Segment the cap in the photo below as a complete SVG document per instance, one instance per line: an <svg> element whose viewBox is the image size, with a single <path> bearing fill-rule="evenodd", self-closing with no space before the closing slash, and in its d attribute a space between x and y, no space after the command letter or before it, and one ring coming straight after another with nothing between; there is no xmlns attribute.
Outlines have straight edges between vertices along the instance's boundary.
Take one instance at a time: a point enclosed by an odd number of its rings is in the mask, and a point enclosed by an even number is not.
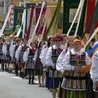
<svg viewBox="0 0 98 98"><path fill-rule="evenodd" d="M81 40L77 39L74 39L73 41L73 45L75 42L79 42L81 45Z"/></svg>
<svg viewBox="0 0 98 98"><path fill-rule="evenodd" d="M53 41L57 40L58 39L63 41L63 36L59 34L57 34L53 36Z"/></svg>

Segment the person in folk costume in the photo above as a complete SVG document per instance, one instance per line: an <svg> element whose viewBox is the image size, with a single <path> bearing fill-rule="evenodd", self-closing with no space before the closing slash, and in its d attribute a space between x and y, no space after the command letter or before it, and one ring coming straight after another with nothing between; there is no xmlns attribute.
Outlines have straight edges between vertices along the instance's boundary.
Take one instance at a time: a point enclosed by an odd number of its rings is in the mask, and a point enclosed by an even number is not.
<svg viewBox="0 0 98 98"><path fill-rule="evenodd" d="M45 86L44 82L45 78L46 66L41 62L43 66L42 71L42 82L41 87L44 87ZM39 57L41 61L43 54L45 51L44 51L47 45L47 43L45 43L42 47Z"/></svg>
<svg viewBox="0 0 98 98"><path fill-rule="evenodd" d="M81 43L82 41L82 46L85 46L85 43L86 45L88 38L86 34L82 39Z"/></svg>
<svg viewBox="0 0 98 98"><path fill-rule="evenodd" d="M9 65L11 61L10 52L11 41L13 40L13 36L11 36L7 38L7 43L6 41L7 45L7 52L6 57L7 55L7 61L6 62L8 66L7 71L10 72L12 70L9 69Z"/></svg>
<svg viewBox="0 0 98 98"><path fill-rule="evenodd" d="M42 83L41 82L41 77L43 73L43 66L41 62L40 56L41 50L45 43L46 42L42 41L41 42L37 44L37 47L34 57L33 61L34 59L35 71L35 75L38 75L39 86L41 87Z"/></svg>
<svg viewBox="0 0 98 98"><path fill-rule="evenodd" d="M18 75L18 64L17 60L15 56L16 55L16 51L20 45L21 41L21 39L19 38L14 38L14 40L12 40L10 48L10 53L11 59L11 63L14 63L15 67L15 73L17 77Z"/></svg>
<svg viewBox="0 0 98 98"><path fill-rule="evenodd" d="M66 38L65 35L63 39L65 39L65 41L63 43L63 50L60 54L57 60L56 66L57 70L63 73L64 70L61 68L63 68L62 63L62 61L67 51L71 51L69 50L73 49L73 44L74 36L70 36Z"/></svg>
<svg viewBox="0 0 98 98"><path fill-rule="evenodd" d="M49 72L50 82L49 86L50 84L50 88L52 91L52 97L55 98L56 98L56 94L59 83L61 80L61 76L60 72L56 70L56 62L58 57L63 49L62 50L62 45L61 45L63 41L63 36L59 34L57 34L53 36L53 39L54 45L48 49L48 51L46 59L46 65L49 66Z"/></svg>
<svg viewBox="0 0 98 98"><path fill-rule="evenodd" d="M65 91L64 90L61 86L62 81L64 77L66 71L64 71L62 63L62 59L63 61L65 54L66 54L68 50L69 52L72 48L73 50L73 40L76 38L80 39L80 37L78 36L71 36L67 37L64 33L63 35L63 47L64 47L62 52L60 54L57 60L56 67L56 69L62 73L62 77L61 82L59 86L59 88L58 97L63 98L64 98Z"/></svg>
<svg viewBox="0 0 98 98"><path fill-rule="evenodd" d="M87 76L86 72L82 71L82 68L88 66L90 63L91 65L91 60L87 53L84 50L83 52L81 41L80 39L74 39L73 42L73 49L72 49L66 53L62 62L63 69L66 71L64 78L63 77L62 87L65 91L65 97L63 98L85 98L86 94L86 85L88 77Z"/></svg>
<svg viewBox="0 0 98 98"><path fill-rule="evenodd" d="M90 45L89 49L91 49L94 45L95 41L96 41L94 37L90 42Z"/></svg>
<svg viewBox="0 0 98 98"><path fill-rule="evenodd" d="M28 48L26 39L22 39L22 42L16 51L15 57L17 61L19 70L20 70L20 77L24 78L24 77L25 69L24 71L25 62L23 60L23 55L27 48Z"/></svg>
<svg viewBox="0 0 98 98"><path fill-rule="evenodd" d="M93 83L91 77L90 76L90 72L88 72L88 78L87 85L86 94L86 98L94 98L94 92L92 87ZM86 34L82 40L82 46L84 47L87 42L87 38L88 38ZM89 49L88 50L92 49L95 41L96 41L94 37L90 42ZM93 52L90 54L88 54L91 58L93 54Z"/></svg>
<svg viewBox="0 0 98 98"><path fill-rule="evenodd" d="M32 42L29 48L26 48L28 49L24 52L23 59L25 63L25 68L27 72L27 74L29 77L28 85L29 84L35 84L34 79L34 61L33 60L36 49L36 42Z"/></svg>
<svg viewBox="0 0 98 98"><path fill-rule="evenodd" d="M14 39L15 41L14 36L10 38L11 40L9 50L10 57L11 59L10 63L14 63L15 61L15 51L16 41L15 43Z"/></svg>
<svg viewBox="0 0 98 98"><path fill-rule="evenodd" d="M42 52L41 53L40 58L43 65L43 67L47 70L45 71L46 77L45 86L49 89L50 89L50 85L49 87L50 81L49 74L49 70L46 64L46 56L44 55L47 55L48 49L50 47L53 45L53 39L52 38L54 37L50 36L47 38L47 44L42 47L44 47Z"/></svg>
<svg viewBox="0 0 98 98"><path fill-rule="evenodd" d="M0 42L1 46L0 45L1 49L2 53L1 51L2 54L1 59L1 64L2 62L1 67L2 71L6 70L7 68L6 64L5 64L7 57L6 58L7 50L6 39L4 37L0 40L1 44Z"/></svg>
<svg viewBox="0 0 98 98"><path fill-rule="evenodd" d="M90 97L88 98L98 98L98 66L97 68L98 64L98 47L93 51L92 58L92 65L90 71L90 76L92 81L90 86L92 86L93 93L91 90L90 94ZM96 41L93 46L92 48L97 45L98 45L98 41Z"/></svg>
<svg viewBox="0 0 98 98"><path fill-rule="evenodd" d="M66 34L61 35L63 36L63 40L62 47L63 49L58 58L56 64L56 68L62 75L61 80L59 84L58 96L59 98L63 98L64 92L64 91L61 86L62 81L63 77L64 69L63 71L63 66L61 66L62 64L62 60L67 51L68 37L67 38Z"/></svg>

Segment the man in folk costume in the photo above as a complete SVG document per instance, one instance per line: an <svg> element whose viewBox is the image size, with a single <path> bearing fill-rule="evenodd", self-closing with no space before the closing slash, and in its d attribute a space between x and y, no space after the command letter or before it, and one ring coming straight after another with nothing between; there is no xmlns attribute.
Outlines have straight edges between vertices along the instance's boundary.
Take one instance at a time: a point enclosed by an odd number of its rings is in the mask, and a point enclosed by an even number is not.
<svg viewBox="0 0 98 98"><path fill-rule="evenodd" d="M22 41L22 45L21 43L20 45L16 51L16 52L15 56L18 63L18 67L20 70L20 77L24 78L24 70L25 62L23 60L23 55L27 48L28 48L27 43L27 42L24 38Z"/></svg>
<svg viewBox="0 0 98 98"><path fill-rule="evenodd" d="M29 75L29 79L28 84L35 84L34 81L34 61L33 60L36 49L36 42L32 42L29 48L26 48L28 49L24 52L23 59L25 63L25 69L27 73L25 73Z"/></svg>
<svg viewBox="0 0 98 98"><path fill-rule="evenodd" d="M93 96L90 98L98 98L98 47L94 50L96 51L93 51L92 60L92 65L90 71L90 76L93 82L93 86L92 84L94 93ZM93 47L97 45L98 46L98 41L94 43Z"/></svg>
<svg viewBox="0 0 98 98"><path fill-rule="evenodd" d="M53 46L49 48L46 59L46 65L50 67L49 70L50 84L49 83L51 90L52 88L52 94L53 98L56 98L56 94L59 83L61 79L61 76L60 71L59 73L56 69L56 62L58 57L62 50L62 46L61 45L63 41L63 39L62 35L58 34L56 36L55 34L53 38L54 44Z"/></svg>
<svg viewBox="0 0 98 98"><path fill-rule="evenodd" d="M65 76L62 83L62 87L65 91L65 97L63 98L85 98L86 90L87 75L86 73L82 71L82 69L90 64L91 64L91 60L86 52L83 51L81 43L81 40L77 39L74 39L73 42L73 49L67 52L62 62L63 66L63 69L66 71Z"/></svg>

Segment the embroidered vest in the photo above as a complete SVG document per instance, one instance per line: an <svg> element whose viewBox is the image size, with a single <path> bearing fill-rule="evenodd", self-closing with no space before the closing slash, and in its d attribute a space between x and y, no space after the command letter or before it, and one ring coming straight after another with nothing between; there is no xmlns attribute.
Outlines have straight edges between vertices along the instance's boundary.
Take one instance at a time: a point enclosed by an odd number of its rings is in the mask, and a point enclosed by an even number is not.
<svg viewBox="0 0 98 98"><path fill-rule="evenodd" d="M57 59L60 54L62 50L63 49L57 48L59 49L53 49L52 47L52 57L51 57L54 64L56 64Z"/></svg>
<svg viewBox="0 0 98 98"><path fill-rule="evenodd" d="M85 60L85 52L81 55L75 55L70 52L70 64L73 66L85 66L86 65Z"/></svg>
<svg viewBox="0 0 98 98"><path fill-rule="evenodd" d="M0 43L0 55L2 55L2 49L3 43Z"/></svg>
<svg viewBox="0 0 98 98"><path fill-rule="evenodd" d="M76 72L72 70L67 71L66 69L65 78L63 79L62 86L63 88L69 90L79 90L77 91L81 90L85 90L86 88L86 83L87 77L85 72ZM83 67L81 66L86 66L85 59L85 52L81 55L75 55L70 52L70 65L73 66L78 66Z"/></svg>
<svg viewBox="0 0 98 98"><path fill-rule="evenodd" d="M60 54L62 50L63 49L57 48L59 49L53 49L52 47L52 57L51 57L53 62L55 65L56 67L56 62L58 57ZM61 77L61 73L55 69L52 69L50 66L49 71L49 77L54 78L60 78Z"/></svg>
<svg viewBox="0 0 98 98"><path fill-rule="evenodd" d="M33 49L30 49L30 53L29 53L28 57L32 57L33 58L35 53L35 49L31 48Z"/></svg>

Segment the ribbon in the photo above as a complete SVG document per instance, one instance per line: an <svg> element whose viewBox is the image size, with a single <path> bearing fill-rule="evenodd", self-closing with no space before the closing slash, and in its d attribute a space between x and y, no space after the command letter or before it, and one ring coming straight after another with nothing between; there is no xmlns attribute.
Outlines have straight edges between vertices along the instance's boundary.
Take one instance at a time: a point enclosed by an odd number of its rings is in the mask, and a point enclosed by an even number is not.
<svg viewBox="0 0 98 98"><path fill-rule="evenodd" d="M98 45L97 43L94 47L87 51L87 52L89 55L93 53L98 47Z"/></svg>
<svg viewBox="0 0 98 98"><path fill-rule="evenodd" d="M23 33L22 38L24 38L25 33L26 21L26 9L24 9L23 20L24 18L23 25Z"/></svg>

